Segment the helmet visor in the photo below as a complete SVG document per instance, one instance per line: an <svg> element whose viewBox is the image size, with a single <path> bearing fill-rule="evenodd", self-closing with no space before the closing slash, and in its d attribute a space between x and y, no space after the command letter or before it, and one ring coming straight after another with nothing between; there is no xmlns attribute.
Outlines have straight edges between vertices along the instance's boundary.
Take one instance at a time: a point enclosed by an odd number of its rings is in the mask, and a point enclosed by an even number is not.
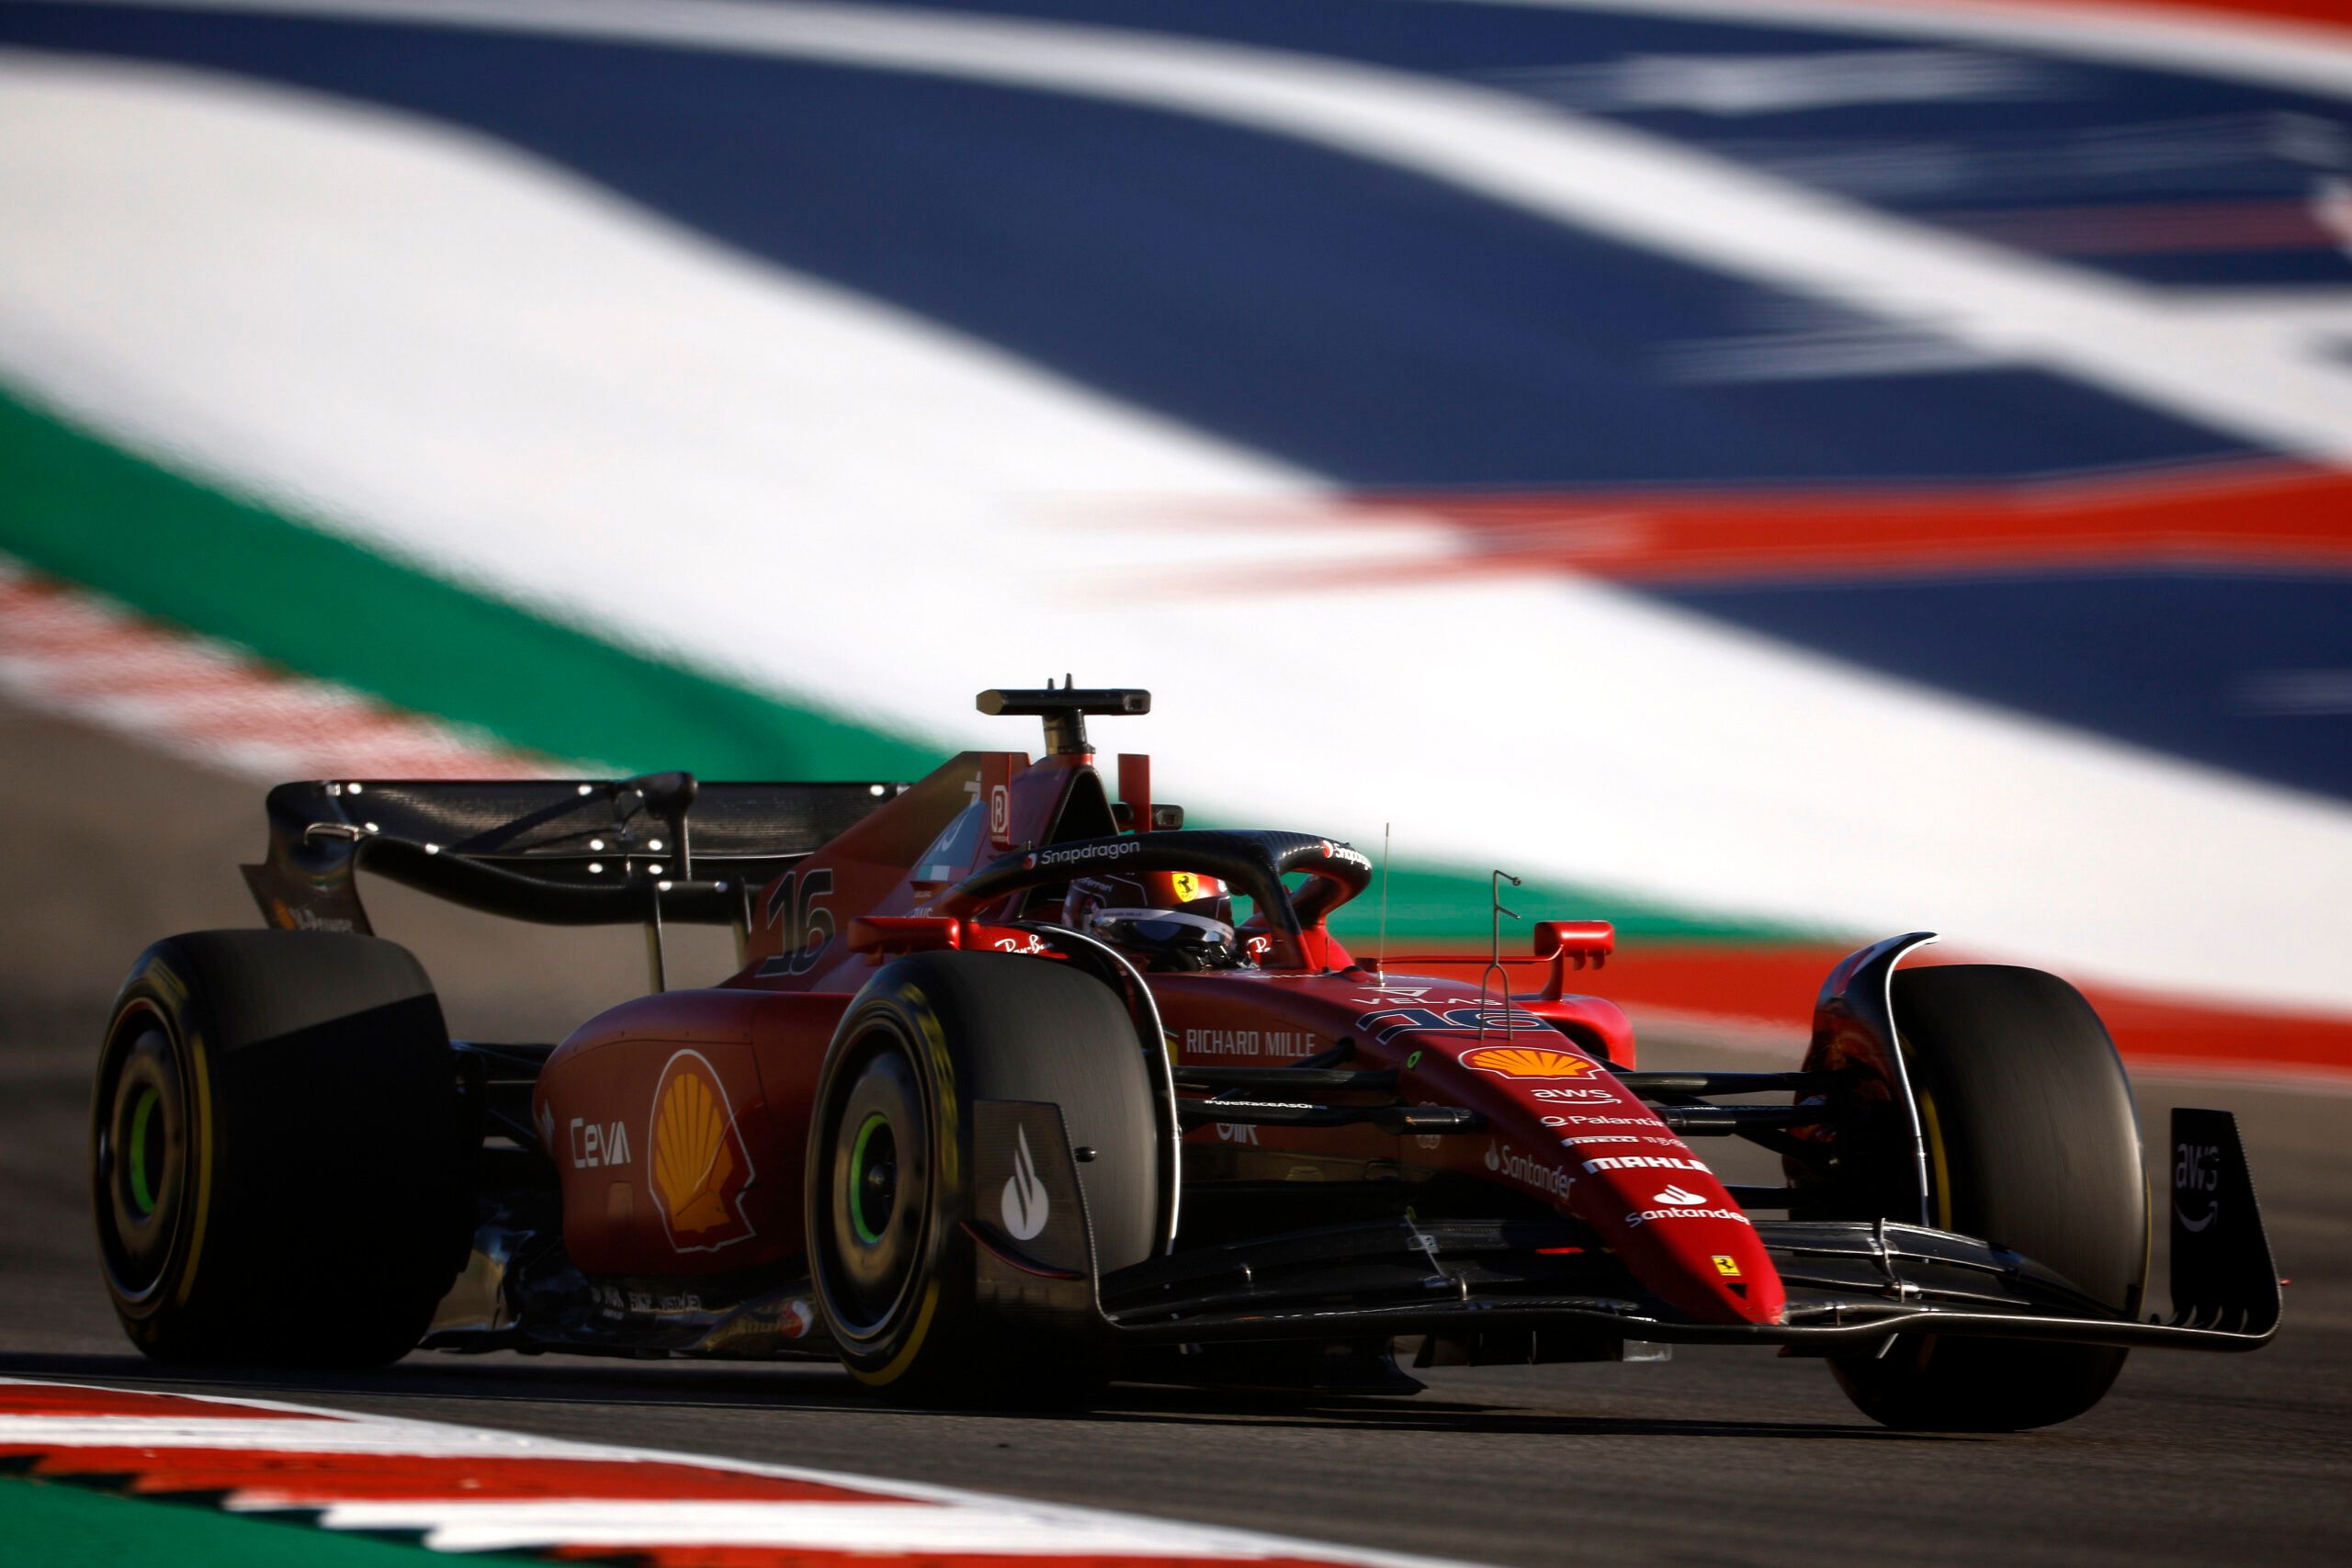
<svg viewBox="0 0 2352 1568"><path fill-rule="evenodd" d="M1092 918L1096 930L1110 939L1153 949L1231 948L1236 938L1232 924L1192 913L1148 908L1104 908L1095 911Z"/></svg>

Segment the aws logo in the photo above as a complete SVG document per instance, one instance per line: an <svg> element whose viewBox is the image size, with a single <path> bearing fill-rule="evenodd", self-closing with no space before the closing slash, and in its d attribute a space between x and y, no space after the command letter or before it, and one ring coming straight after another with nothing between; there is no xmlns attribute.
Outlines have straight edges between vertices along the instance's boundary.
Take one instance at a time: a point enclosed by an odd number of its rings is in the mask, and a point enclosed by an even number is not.
<svg viewBox="0 0 2352 1568"><path fill-rule="evenodd" d="M655 1086L651 1116L651 1179L666 1233L673 1248L682 1252L714 1251L756 1235L742 1204L742 1194L756 1176L721 1081L709 1062L696 1051L682 1050L671 1056Z"/></svg>

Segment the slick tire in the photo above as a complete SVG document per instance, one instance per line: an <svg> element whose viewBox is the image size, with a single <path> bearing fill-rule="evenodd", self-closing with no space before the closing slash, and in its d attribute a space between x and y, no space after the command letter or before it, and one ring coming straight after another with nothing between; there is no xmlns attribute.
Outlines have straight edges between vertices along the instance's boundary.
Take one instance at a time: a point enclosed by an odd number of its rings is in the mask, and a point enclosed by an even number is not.
<svg viewBox="0 0 2352 1568"><path fill-rule="evenodd" d="M1158 1120L1144 1056L1125 1009L1103 984L1057 963L1004 954L946 952L904 956L883 968L854 998L834 1036L816 1089L805 1185L812 1290L824 1325L854 1378L893 1404L1082 1404L1104 1378L1104 1347L1084 1331L1042 1342L988 1313L977 1300L974 1241L965 1224L982 1212L975 1187L974 1103L985 1100L1056 1103L1073 1144L1095 1152L1078 1170L1102 1271L1138 1262L1150 1252L1159 1201Z"/></svg>
<svg viewBox="0 0 2352 1568"><path fill-rule="evenodd" d="M345 933L233 930L175 935L143 953L118 998L102 1046L94 1092L91 1174L102 1274L123 1329L144 1354L160 1361L313 1366L366 1366L395 1360L416 1344L465 1257L472 1221L454 1057L435 993L412 955L389 942Z"/></svg>
<svg viewBox="0 0 2352 1568"><path fill-rule="evenodd" d="M2150 1208L2134 1106L2128 1079L2105 1028L2082 995L2060 978L2033 969L1956 964L1896 972L1893 981L1893 1012L1928 1142L1932 1219L1939 1227L1994 1241L2056 1271L2103 1305L2136 1316L2147 1283ZM1833 1357L1833 1373L1859 1409L1887 1427L1917 1430L2006 1432L2048 1426L2083 1415L2106 1394L2126 1359L2120 1348L1907 1334L1881 1357Z"/></svg>

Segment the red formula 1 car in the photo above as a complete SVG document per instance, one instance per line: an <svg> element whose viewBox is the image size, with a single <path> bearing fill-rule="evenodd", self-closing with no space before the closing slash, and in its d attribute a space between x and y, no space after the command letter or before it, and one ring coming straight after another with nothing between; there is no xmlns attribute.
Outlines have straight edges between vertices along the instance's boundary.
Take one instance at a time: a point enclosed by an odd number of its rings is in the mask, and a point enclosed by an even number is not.
<svg viewBox="0 0 2352 1568"><path fill-rule="evenodd" d="M2152 1213L2132 1095L2104 1028L2075 990L2042 972L1987 965L1897 969L1917 932L1857 951L1827 976L1802 1065L1757 1074L1637 1069L1625 1015L1566 982L1613 940L1599 921L1536 925L1534 989L1408 976L1346 950L1326 924L1374 869L1350 845L1300 832L1184 829L1181 809L1152 800L1146 759L1120 758L1115 799L1094 764L1085 717L1148 710L1140 691L984 693L983 712L1044 717L1048 755L965 752L917 784L703 784L679 773L614 782L300 784L271 792L269 857L246 874L274 930L186 934L147 950L107 1031L94 1106L93 1177L106 1280L127 1331L149 1355L181 1359L372 1363L424 1347L837 1359L878 1393L913 1400L1082 1396L1105 1378L1410 1393L1399 1343L1422 1365L1656 1358L1672 1342L1750 1344L1825 1359L1861 1410L1898 1427L2005 1430L2068 1419L2101 1398L2132 1346L2250 1349L2275 1333L2280 1297L2233 1121L2223 1111L2175 1112L2169 1319L2146 1312ZM645 924L654 989L547 1046L450 1042L429 981L404 950L370 935L354 880L359 866L475 908L536 922ZM664 988L662 931L681 920L734 926L741 967L713 988ZM1727 1135L1779 1153L1786 1185L1726 1186L1697 1150Z"/></svg>

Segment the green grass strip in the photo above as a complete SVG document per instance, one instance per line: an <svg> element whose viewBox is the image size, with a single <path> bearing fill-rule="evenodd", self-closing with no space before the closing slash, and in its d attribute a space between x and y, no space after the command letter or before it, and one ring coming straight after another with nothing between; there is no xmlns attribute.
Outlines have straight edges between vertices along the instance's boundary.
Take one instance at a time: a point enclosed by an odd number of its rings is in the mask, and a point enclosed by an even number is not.
<svg viewBox="0 0 2352 1568"><path fill-rule="evenodd" d="M72 1485L8 1477L0 1482L0 1560L49 1568L447 1568L452 1558L413 1544L315 1529L291 1520L228 1514L202 1506L121 1496Z"/></svg>
<svg viewBox="0 0 2352 1568"><path fill-rule="evenodd" d="M0 547L42 570L96 588L141 612L242 646L272 663L364 691L394 705L481 728L512 744L561 757L596 758L635 769L682 767L713 778L916 778L935 763L932 754L911 742L703 675L642 652L628 650L388 559L347 541L183 478L129 455L0 389Z"/></svg>

